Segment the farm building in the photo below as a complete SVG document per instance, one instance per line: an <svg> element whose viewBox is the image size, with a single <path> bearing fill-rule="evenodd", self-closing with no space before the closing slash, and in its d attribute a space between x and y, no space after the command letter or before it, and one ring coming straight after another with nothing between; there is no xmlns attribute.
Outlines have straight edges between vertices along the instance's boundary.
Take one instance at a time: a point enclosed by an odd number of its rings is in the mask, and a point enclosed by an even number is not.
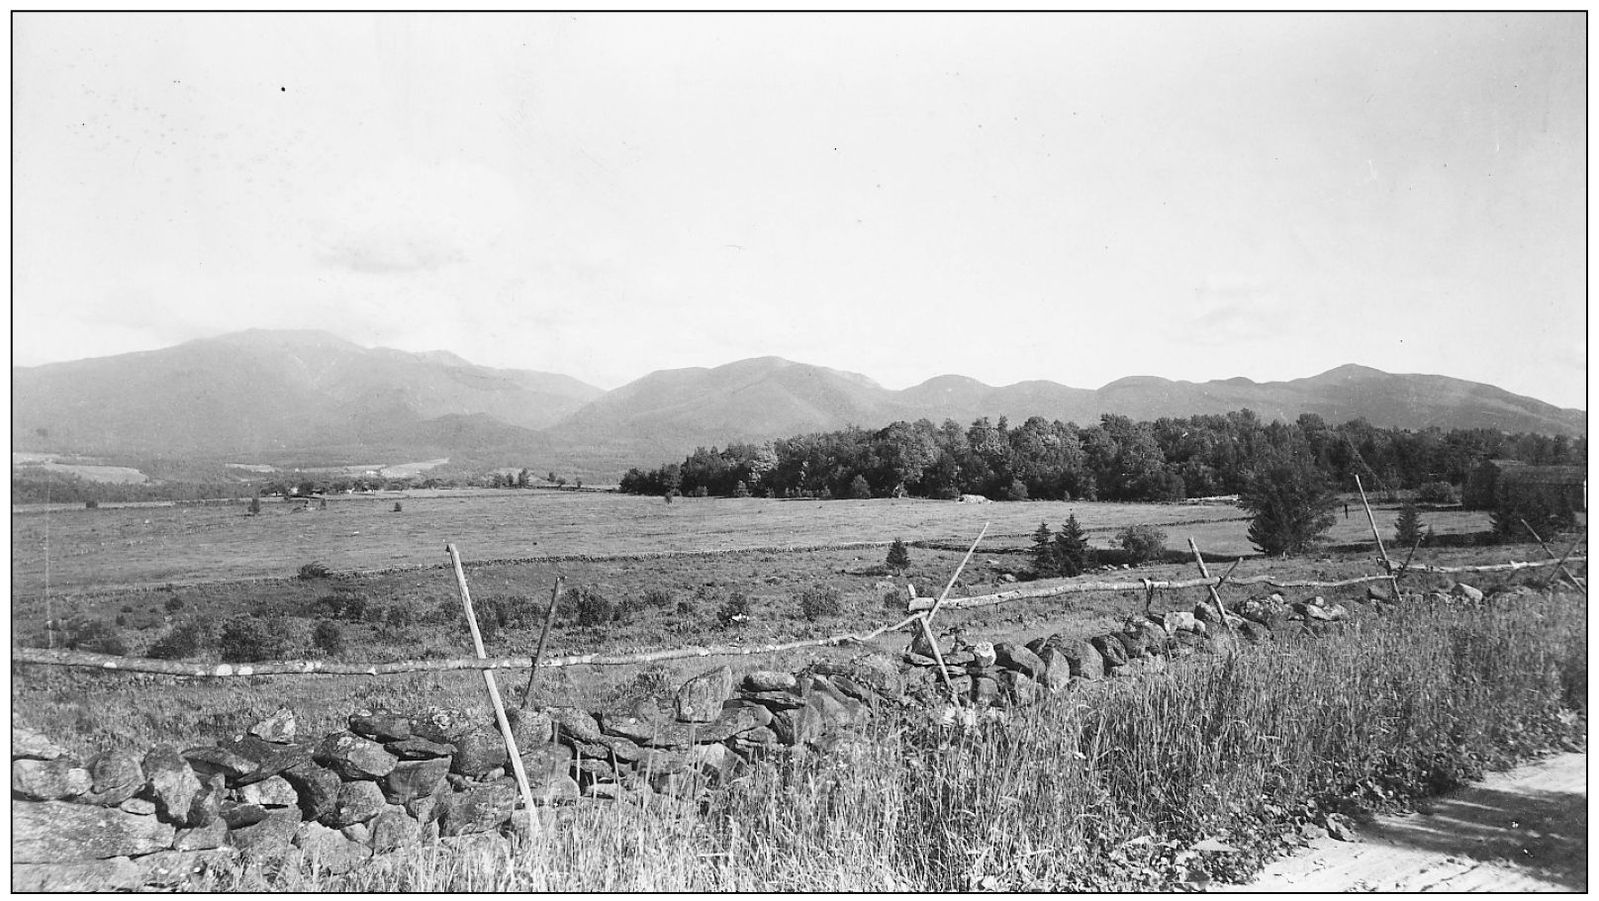
<svg viewBox="0 0 1599 901"><path fill-rule="evenodd" d="M1507 534L1518 529L1522 520L1529 521L1540 533L1577 526L1579 514L1585 514L1587 509L1587 473L1583 466L1538 466L1512 460L1484 460L1470 475L1463 493L1463 504L1469 509L1482 509L1492 511L1495 531Z"/></svg>

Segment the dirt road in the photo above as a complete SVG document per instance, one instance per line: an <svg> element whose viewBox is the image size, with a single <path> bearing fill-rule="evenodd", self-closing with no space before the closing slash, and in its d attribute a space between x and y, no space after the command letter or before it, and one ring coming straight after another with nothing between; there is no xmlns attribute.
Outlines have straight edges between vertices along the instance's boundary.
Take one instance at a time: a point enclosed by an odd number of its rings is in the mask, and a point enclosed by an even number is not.
<svg viewBox="0 0 1599 901"><path fill-rule="evenodd" d="M1250 885L1211 888L1215 890L1255 892L1420 891L1478 892L1587 891L1587 819L1586 754L1568 753L1489 777L1480 783L1419 805L1419 813L1402 816L1383 816L1357 827L1358 842L1341 842L1324 837L1304 851L1268 866Z"/></svg>

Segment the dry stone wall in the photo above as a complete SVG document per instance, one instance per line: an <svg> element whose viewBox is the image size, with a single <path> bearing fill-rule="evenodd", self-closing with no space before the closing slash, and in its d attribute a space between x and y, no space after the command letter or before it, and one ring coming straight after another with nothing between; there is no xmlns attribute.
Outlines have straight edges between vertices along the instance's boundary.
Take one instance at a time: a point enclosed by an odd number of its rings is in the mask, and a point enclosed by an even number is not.
<svg viewBox="0 0 1599 901"><path fill-rule="evenodd" d="M13 891L64 891L183 887L208 869L295 855L319 874L343 874L379 855L422 842L473 834L515 835L524 822L505 743L491 718L431 706L419 711L357 710L343 732L313 737L299 735L293 711L282 709L242 734L202 747L158 746L141 755L116 750L78 761L42 734L12 727ZM1393 602L1384 588L1370 587L1363 600L1331 604L1318 597L1291 603L1276 593L1237 602L1224 624L1213 605L1130 619L1116 631L1083 639L1054 634L1020 644L942 640L943 675L922 635L898 661L864 656L846 664L813 664L799 673L754 670L737 678L726 665L687 680L672 699L643 698L625 707L594 712L570 706L507 713L536 804L545 807L592 802L631 803L669 815L691 815L708 793L758 759L802 749L825 752L852 730L891 708L932 707L949 721L1040 701L1081 681L1098 681L1236 642L1272 641L1334 629L1356 616L1379 615ZM1452 597L1474 604L1483 596L1470 586L1457 586ZM960 702L949 704L944 676Z"/></svg>

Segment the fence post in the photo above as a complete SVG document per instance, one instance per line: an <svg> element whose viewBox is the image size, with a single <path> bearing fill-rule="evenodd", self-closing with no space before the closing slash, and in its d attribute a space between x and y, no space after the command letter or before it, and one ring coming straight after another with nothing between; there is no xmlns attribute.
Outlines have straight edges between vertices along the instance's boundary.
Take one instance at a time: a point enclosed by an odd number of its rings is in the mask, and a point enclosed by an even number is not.
<svg viewBox="0 0 1599 901"><path fill-rule="evenodd" d="M1236 632L1227 619L1227 615L1217 589L1222 582L1218 581L1217 585L1207 585L1208 592L1224 625L1230 634L1236 637ZM1211 578L1208 568L1194 539L1189 537L1188 542L1202 576L1207 580Z"/></svg>
<svg viewBox="0 0 1599 901"><path fill-rule="evenodd" d="M1391 560L1387 554L1380 533L1363 487L1358 475L1354 476L1370 526L1374 536L1380 555L1394 592L1393 603L1400 603L1400 590L1397 579L1394 575L1394 568Z"/></svg>
<svg viewBox="0 0 1599 901"><path fill-rule="evenodd" d="M531 663L528 681L521 704L521 709L526 710L530 707L533 689L538 671L539 662L543 654L554 617L562 586L562 578L558 575L555 582L550 603L543 623L540 636Z"/></svg>
<svg viewBox="0 0 1599 901"><path fill-rule="evenodd" d="M1553 552L1525 519L1519 520L1551 560L1557 559ZM1586 585L1561 563L1557 563L1557 568L1577 587L1586 595L1587 591Z"/></svg>
<svg viewBox="0 0 1599 901"><path fill-rule="evenodd" d="M532 794L522 762L492 670L483 670L484 679L497 722L509 754L509 761L524 803L529 824L529 835L538 834L538 820ZM446 550L452 561L454 572L477 657L483 660L486 656L459 553L453 543L446 543Z"/></svg>
<svg viewBox="0 0 1599 901"><path fill-rule="evenodd" d="M944 590L931 607L919 619L921 629L931 648L947 691L950 695L952 701L956 701L953 685L949 677L935 636L931 628L932 619L952 589L959 576L971 558L991 523L986 523L952 575Z"/></svg>
<svg viewBox="0 0 1599 901"><path fill-rule="evenodd" d="M1560 571L1564 569L1564 564L1576 549L1579 546L1586 540L1586 532L1584 532L1560 558L1556 565L1555 570L1545 584L1546 589L1551 588L1560 575Z"/></svg>

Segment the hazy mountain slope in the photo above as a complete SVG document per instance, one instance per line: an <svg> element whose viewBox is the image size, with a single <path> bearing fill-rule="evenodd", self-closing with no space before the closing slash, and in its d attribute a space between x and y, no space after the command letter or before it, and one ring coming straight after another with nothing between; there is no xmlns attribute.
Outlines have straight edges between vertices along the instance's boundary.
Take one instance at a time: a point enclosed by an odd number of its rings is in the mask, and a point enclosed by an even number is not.
<svg viewBox="0 0 1599 901"><path fill-rule="evenodd" d="M154 453L204 456L360 446L379 436L389 446L439 447L439 430L416 427L440 416L492 416L496 429L514 428L495 441L525 439L603 392L563 375L480 367L447 353L412 354L388 349L367 349L323 332L252 330L149 352L13 369L13 449L66 450L93 453ZM489 440L483 426L469 431L471 441Z"/></svg>

